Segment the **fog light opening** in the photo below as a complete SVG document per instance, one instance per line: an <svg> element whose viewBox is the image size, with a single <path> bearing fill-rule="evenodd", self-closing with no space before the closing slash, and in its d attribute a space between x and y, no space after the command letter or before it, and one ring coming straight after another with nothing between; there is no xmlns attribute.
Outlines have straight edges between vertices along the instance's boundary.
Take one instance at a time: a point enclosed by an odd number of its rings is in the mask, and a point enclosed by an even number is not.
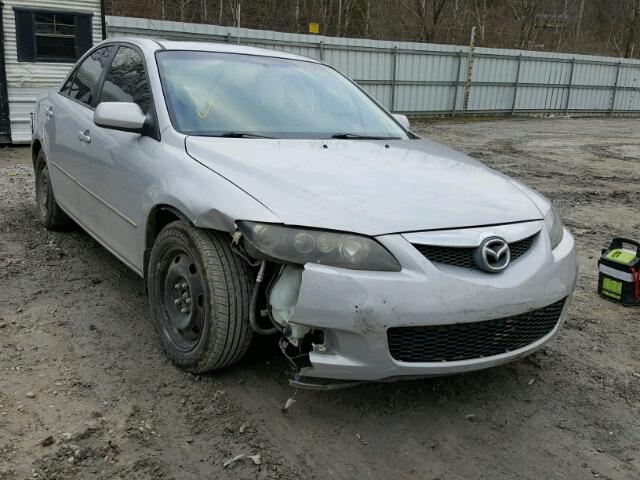
<svg viewBox="0 0 640 480"><path fill-rule="evenodd" d="M287 337L283 337L280 342L280 347L282 352L285 356L290 364L296 372L305 367L311 367L312 365L309 359L309 352L324 353L328 350L324 342L324 332L319 329L308 329L302 338L296 338L292 335ZM294 333L297 330L293 329Z"/></svg>

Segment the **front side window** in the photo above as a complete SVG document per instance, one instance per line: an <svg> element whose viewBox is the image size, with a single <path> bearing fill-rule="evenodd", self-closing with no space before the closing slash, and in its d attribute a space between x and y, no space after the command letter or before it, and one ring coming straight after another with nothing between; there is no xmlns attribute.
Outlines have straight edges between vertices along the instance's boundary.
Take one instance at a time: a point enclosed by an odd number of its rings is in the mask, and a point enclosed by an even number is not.
<svg viewBox="0 0 640 480"><path fill-rule="evenodd" d="M108 46L109 47L100 48L93 52L83 61L65 84L60 93L88 105L92 105L96 92L96 87L104 69L106 66L114 47Z"/></svg>
<svg viewBox="0 0 640 480"><path fill-rule="evenodd" d="M149 111L152 101L151 95L145 70L143 57L137 50L127 47L120 47L114 57L109 70L107 73L100 95L99 102L132 102L138 104L145 114Z"/></svg>
<svg viewBox="0 0 640 480"><path fill-rule="evenodd" d="M74 62L92 46L92 14L74 13L62 11L30 10L15 8L17 54L19 62Z"/></svg>
<svg viewBox="0 0 640 480"><path fill-rule="evenodd" d="M193 135L223 135L230 132L281 138L327 138L344 135L407 139L407 134L387 113L342 75L327 66L312 62L259 56L211 52L185 51L161 51L157 56L163 88L174 127L181 132Z"/></svg>

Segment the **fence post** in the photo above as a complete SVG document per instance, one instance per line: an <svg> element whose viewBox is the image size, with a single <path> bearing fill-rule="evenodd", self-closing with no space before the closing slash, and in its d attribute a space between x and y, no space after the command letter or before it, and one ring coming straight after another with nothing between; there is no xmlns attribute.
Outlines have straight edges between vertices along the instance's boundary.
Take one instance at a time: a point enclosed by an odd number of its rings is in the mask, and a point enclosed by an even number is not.
<svg viewBox="0 0 640 480"><path fill-rule="evenodd" d="M617 92L619 79L619 75L621 66L620 60L617 64L615 80L615 82L613 86L612 93L611 103L609 111L609 116L613 115L612 114L614 109Z"/></svg>
<svg viewBox="0 0 640 480"><path fill-rule="evenodd" d="M458 61L457 70L455 78L453 83L454 89L453 99L451 111L451 116L455 115L457 100L458 89L459 77L460 75L463 56L463 51L458 51L457 53Z"/></svg>
<svg viewBox="0 0 640 480"><path fill-rule="evenodd" d="M236 6L237 10L236 19L237 17L237 43L239 46L240 42L240 28L241 22L240 24L241 16L241 3L242 2L238 1Z"/></svg>
<svg viewBox="0 0 640 480"><path fill-rule="evenodd" d="M466 77L463 98L463 112L465 115L468 107L468 105L472 80L473 64L474 59L475 37L476 27L472 26L471 35L466 68Z"/></svg>
<svg viewBox="0 0 640 480"><path fill-rule="evenodd" d="M519 54L518 59L516 71L516 76L514 86L514 92L512 102L511 112L511 116L513 116L515 111L516 104L517 98L517 94L519 82L519 78L521 66L522 58L522 54Z"/></svg>
<svg viewBox="0 0 640 480"><path fill-rule="evenodd" d="M323 41L320 41L319 44L319 57L321 62L324 62L324 50Z"/></svg>
<svg viewBox="0 0 640 480"><path fill-rule="evenodd" d="M392 112L395 111L395 96L396 84L397 50L397 46L394 46L392 56L392 61L391 84L391 92L390 109Z"/></svg>
<svg viewBox="0 0 640 480"><path fill-rule="evenodd" d="M571 62L570 75L569 82L567 88L567 93L565 106L564 113L565 116L568 115L569 104L570 100L571 89L573 81L574 68L575 64L575 57L573 57Z"/></svg>

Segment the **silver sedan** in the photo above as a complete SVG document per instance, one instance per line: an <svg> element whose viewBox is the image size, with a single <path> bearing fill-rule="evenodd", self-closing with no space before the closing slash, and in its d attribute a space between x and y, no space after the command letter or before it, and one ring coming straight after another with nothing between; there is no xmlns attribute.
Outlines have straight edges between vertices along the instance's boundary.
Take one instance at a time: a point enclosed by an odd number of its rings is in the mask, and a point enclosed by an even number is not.
<svg viewBox="0 0 640 480"><path fill-rule="evenodd" d="M548 200L521 184L456 151L412 134L407 117L390 113L342 74L316 60L280 52L232 45L141 39L120 39L103 42L84 55L60 87L40 98L36 106L32 147L39 215L44 226L53 229L76 223L145 280L153 321L162 347L177 366L198 374L234 364L247 352L254 334L278 335L280 347L291 366L293 383L305 385L309 378L368 380L448 374L493 366L527 355L550 340L562 325L576 281L577 265L574 241Z"/></svg>

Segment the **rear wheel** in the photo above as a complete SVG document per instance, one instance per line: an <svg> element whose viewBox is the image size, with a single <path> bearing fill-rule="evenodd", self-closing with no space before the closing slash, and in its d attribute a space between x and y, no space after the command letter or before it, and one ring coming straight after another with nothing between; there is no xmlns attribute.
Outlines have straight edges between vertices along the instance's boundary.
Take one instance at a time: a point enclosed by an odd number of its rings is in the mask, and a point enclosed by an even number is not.
<svg viewBox="0 0 640 480"><path fill-rule="evenodd" d="M225 367L237 362L247 351L252 335L249 319L249 304L253 278L247 265L231 251L228 240L218 234L198 229L181 221L176 221L166 226L155 240L149 261L148 278L150 306L153 322L163 348L173 362L180 367L194 373L201 373Z"/></svg>
<svg viewBox="0 0 640 480"><path fill-rule="evenodd" d="M38 208L38 217L41 223L45 228L53 230L69 227L70 221L69 217L61 210L56 201L54 195L48 168L42 149L38 154L36 161L35 176L36 201Z"/></svg>

